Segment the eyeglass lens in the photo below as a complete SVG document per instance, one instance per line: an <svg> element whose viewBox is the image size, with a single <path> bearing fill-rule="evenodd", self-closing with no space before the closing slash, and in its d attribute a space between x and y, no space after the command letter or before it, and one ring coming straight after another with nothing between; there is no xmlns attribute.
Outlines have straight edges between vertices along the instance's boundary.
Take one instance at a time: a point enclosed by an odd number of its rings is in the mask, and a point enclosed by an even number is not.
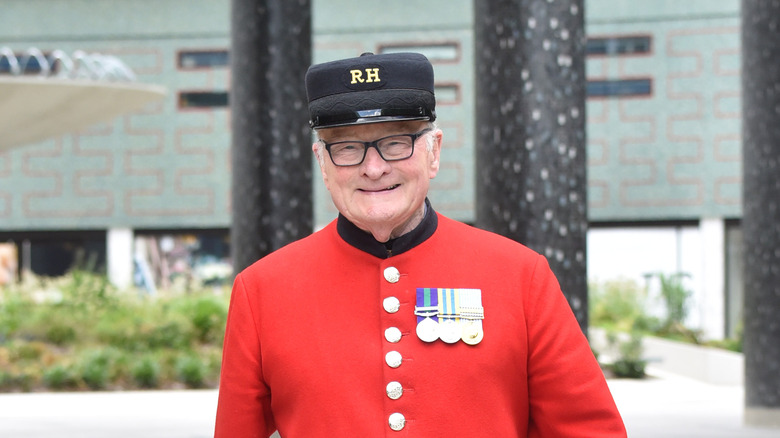
<svg viewBox="0 0 780 438"><path fill-rule="evenodd" d="M414 142L422 133L412 134L395 135L382 138L372 142L348 141L327 144L327 148L334 163L340 166L356 165L362 162L367 152L367 147L375 147L383 159L387 161L393 161L402 160L408 158L412 155L414 147Z"/></svg>

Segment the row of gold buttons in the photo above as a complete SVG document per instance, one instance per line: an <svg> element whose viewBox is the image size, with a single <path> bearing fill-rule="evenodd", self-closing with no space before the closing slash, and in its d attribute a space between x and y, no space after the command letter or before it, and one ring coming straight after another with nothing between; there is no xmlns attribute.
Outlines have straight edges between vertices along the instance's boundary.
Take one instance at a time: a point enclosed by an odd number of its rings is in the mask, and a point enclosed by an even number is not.
<svg viewBox="0 0 780 438"><path fill-rule="evenodd" d="M389 398L393 400L399 399L403 394L403 388L401 383L396 381L390 381L386 387L386 393ZM390 415L388 419L389 426L392 430L399 431L405 427L405 418L403 414L397 412ZM397 351L392 350L385 355L385 361L389 367L394 368L400 367L403 361L402 355ZM382 304L385 311L391 314L398 312L400 308L400 301L395 297L391 296L384 299ZM396 343L400 342L402 335L400 330L396 327L390 327L385 330L385 339L390 343ZM394 267L389 267L384 270L383 274L386 281L390 283L397 283L400 279L400 273L398 269Z"/></svg>

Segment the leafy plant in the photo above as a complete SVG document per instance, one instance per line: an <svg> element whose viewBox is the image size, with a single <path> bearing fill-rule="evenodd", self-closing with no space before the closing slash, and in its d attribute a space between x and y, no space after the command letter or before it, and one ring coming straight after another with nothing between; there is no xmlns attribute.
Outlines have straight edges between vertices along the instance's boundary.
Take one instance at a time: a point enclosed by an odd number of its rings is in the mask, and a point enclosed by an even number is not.
<svg viewBox="0 0 780 438"><path fill-rule="evenodd" d="M635 329L642 330L649 330L658 323L645 313L644 307L645 293L635 281L627 279L618 279L599 283L589 283L589 317L591 326L607 328L611 330L630 331Z"/></svg>
<svg viewBox="0 0 780 438"><path fill-rule="evenodd" d="M645 376L645 371L647 362L643 357L642 335L637 332L633 332L628 340L618 342L617 337L612 337L609 341L618 343L619 358L609 365L609 369L618 377L629 378L641 378Z"/></svg>
<svg viewBox="0 0 780 438"><path fill-rule="evenodd" d="M44 371L43 378L43 382L47 387L55 390L74 389L78 387L79 380L75 372L71 367L61 364L57 364Z"/></svg>
<svg viewBox="0 0 780 438"><path fill-rule="evenodd" d="M200 388L205 385L206 371L206 366L197 356L184 356L179 359L176 365L177 375L180 381L185 384L189 388Z"/></svg>
<svg viewBox="0 0 780 438"><path fill-rule="evenodd" d="M159 363L152 357L147 355L143 357L133 365L131 372L132 378L137 385L142 388L154 388L158 386L161 371Z"/></svg>
<svg viewBox="0 0 780 438"><path fill-rule="evenodd" d="M225 303L217 300L211 297L204 297L195 301L191 312L191 320L195 329L197 338L202 344L211 341L221 341L227 316L227 309Z"/></svg>
<svg viewBox="0 0 780 438"><path fill-rule="evenodd" d="M102 357L96 356L89 359L82 364L81 374L80 376L90 389L97 390L104 389L108 382L109 371L108 370L108 362Z"/></svg>
<svg viewBox="0 0 780 438"><path fill-rule="evenodd" d="M647 278L657 277L660 283L660 292L663 300L666 313L665 317L659 326L653 331L656 335L671 339L697 344L701 343L701 335L700 331L690 329L684 324L690 309L690 299L692 292L684 286L683 280L690 275L683 273L666 274L662 273L653 273L647 274Z"/></svg>
<svg viewBox="0 0 780 438"><path fill-rule="evenodd" d="M666 305L667 313L667 325L674 325L676 324L683 325L689 311L689 306L688 302L691 295L691 291L684 287L682 279L688 276L687 274L679 273L668 275L661 273L657 274L661 284L661 293Z"/></svg>

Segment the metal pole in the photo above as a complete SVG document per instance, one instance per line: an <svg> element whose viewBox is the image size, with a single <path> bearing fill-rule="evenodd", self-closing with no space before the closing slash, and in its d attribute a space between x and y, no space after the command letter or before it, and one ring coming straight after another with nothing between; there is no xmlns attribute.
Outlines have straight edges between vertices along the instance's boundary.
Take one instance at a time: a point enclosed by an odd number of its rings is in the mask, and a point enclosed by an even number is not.
<svg viewBox="0 0 780 438"><path fill-rule="evenodd" d="M232 217L231 244L234 272L238 272L261 257L290 242L310 234L313 226L311 136L309 129L304 77L311 60L311 0L232 0L232 46L231 53L232 85L230 94L232 117Z"/></svg>
<svg viewBox="0 0 780 438"><path fill-rule="evenodd" d="M745 422L750 425L780 427L780 319L780 215L780 110L780 3L776 0L743 0L741 4L742 54L743 177L744 294Z"/></svg>
<svg viewBox="0 0 780 438"><path fill-rule="evenodd" d="M477 198L476 225L519 241L546 256L583 330L587 328L586 235L587 231L585 105L585 44L583 0L480 0L474 2L476 51L477 149Z"/></svg>

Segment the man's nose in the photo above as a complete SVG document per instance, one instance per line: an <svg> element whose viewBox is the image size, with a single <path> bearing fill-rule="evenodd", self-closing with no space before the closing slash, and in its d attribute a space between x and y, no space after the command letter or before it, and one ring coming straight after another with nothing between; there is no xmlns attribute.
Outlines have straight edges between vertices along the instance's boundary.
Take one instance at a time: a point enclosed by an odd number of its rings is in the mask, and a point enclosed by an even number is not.
<svg viewBox="0 0 780 438"><path fill-rule="evenodd" d="M363 169L363 173L370 177L378 177L385 173L389 167L388 162L383 159L375 147L371 147L366 151L366 155L361 166Z"/></svg>

